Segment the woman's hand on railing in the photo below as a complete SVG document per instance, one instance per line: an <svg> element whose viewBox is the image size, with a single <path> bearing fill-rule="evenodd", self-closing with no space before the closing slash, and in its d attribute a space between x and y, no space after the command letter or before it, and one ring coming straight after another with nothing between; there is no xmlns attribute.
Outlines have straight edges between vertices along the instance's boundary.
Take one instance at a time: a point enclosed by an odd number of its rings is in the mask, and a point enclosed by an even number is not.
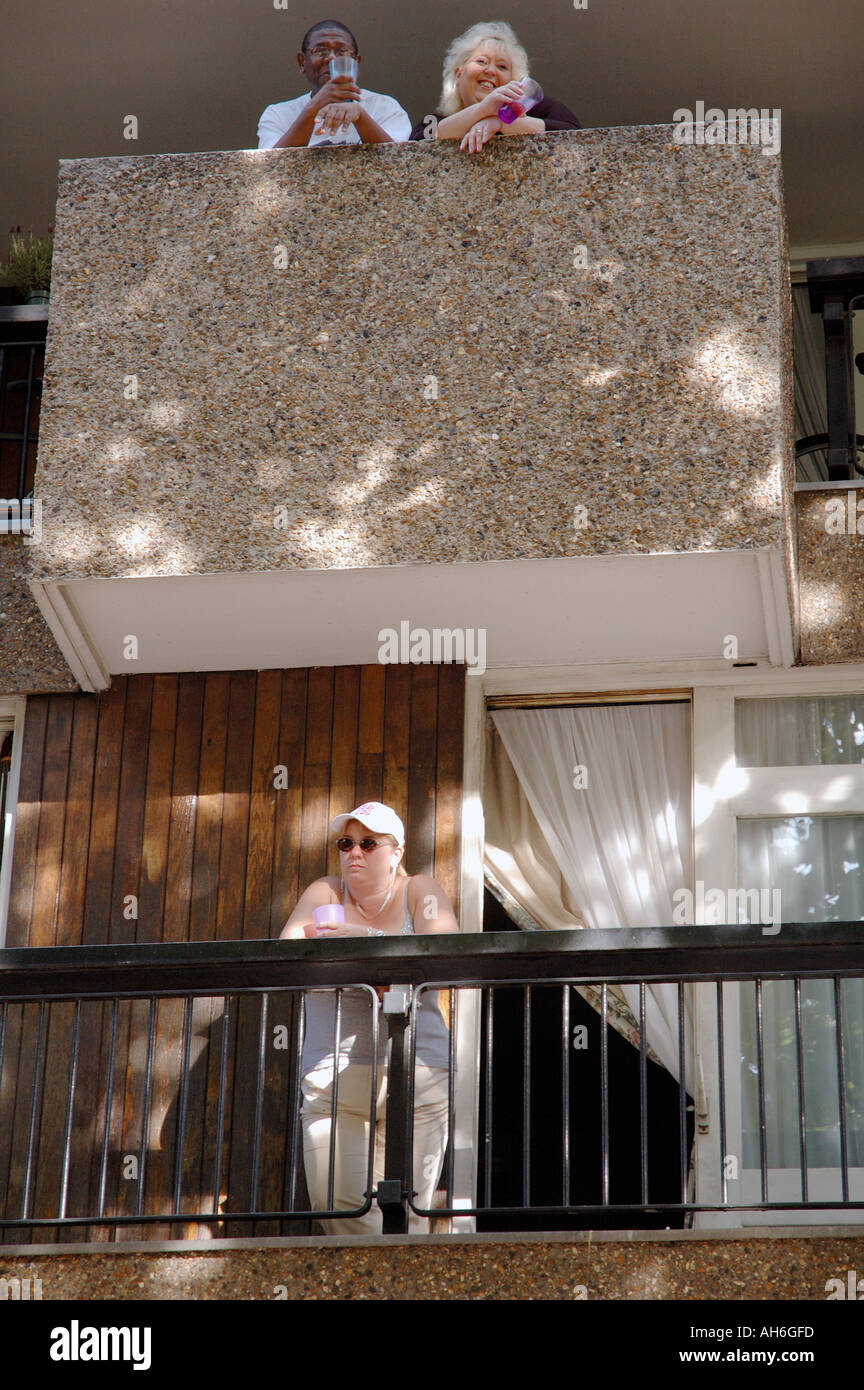
<svg viewBox="0 0 864 1390"><path fill-rule="evenodd" d="M503 123L496 117L488 117L479 121L466 133L460 144L460 150L465 150L469 152L479 152L488 141L503 130Z"/></svg>

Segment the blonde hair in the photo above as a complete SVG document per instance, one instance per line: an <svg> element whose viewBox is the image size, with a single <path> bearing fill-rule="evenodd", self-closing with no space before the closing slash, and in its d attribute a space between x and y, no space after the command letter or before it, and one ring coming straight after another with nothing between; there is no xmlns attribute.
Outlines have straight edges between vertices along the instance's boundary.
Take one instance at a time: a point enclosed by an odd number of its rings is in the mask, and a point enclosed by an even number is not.
<svg viewBox="0 0 864 1390"><path fill-rule="evenodd" d="M443 71L443 83L438 108L442 115L446 116L454 114L463 108L457 86L456 69L463 67L477 48L485 42L494 41L507 49L512 65L512 81L521 80L529 75L529 65L527 53L509 24L502 21L478 22L452 41L445 56Z"/></svg>

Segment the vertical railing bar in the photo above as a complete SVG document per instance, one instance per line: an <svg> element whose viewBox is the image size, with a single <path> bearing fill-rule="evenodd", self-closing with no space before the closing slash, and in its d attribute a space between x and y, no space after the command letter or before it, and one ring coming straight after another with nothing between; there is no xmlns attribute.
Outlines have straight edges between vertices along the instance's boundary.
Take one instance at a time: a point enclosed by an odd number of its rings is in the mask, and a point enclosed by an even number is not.
<svg viewBox="0 0 864 1390"><path fill-rule="evenodd" d="M808 1199L809 1179L807 1153L805 1080L801 1004L801 977L795 977L794 984L795 1006L796 1064L799 1102L798 1110L799 1143L801 1170L801 1200L806 1203Z"/></svg>
<svg viewBox="0 0 864 1390"><path fill-rule="evenodd" d="M569 1111L570 1087L570 985L565 983L562 987L562 1173L562 1206L568 1206L570 1198L571 1160L570 1147L570 1115Z"/></svg>
<svg viewBox="0 0 864 1390"><path fill-rule="evenodd" d="M607 1011L608 1006L607 983L603 982L601 986L601 1163L601 1182L602 1188L601 1205L609 1205L610 1174L609 1169L609 1113Z"/></svg>
<svg viewBox="0 0 864 1390"><path fill-rule="evenodd" d="M690 1156L687 1142L686 1108L687 1082L684 989L683 982L679 981L677 987L679 1079L679 1153L681 1202L686 1203ZM694 1107L697 1098L694 1094Z"/></svg>
<svg viewBox="0 0 864 1390"><path fill-rule="evenodd" d="M77 1068L79 1051L81 999L75 1001L72 1043L70 1060L68 1092L64 1130L59 1217L65 1219L67 1202L70 1162L72 1120L77 1079Z"/></svg>
<svg viewBox="0 0 864 1390"><path fill-rule="evenodd" d="M531 985L524 985L523 990L523 1124L522 1204L525 1208L530 1206L531 1169L530 1165L531 1121L531 1098L530 1077L531 1055L531 1024L532 1010Z"/></svg>
<svg viewBox="0 0 864 1390"><path fill-rule="evenodd" d="M755 981L756 1017L757 1031L758 1100L759 1124L761 1198L763 1204L768 1202L767 1189L768 1185L767 1166L767 1128L764 1083L764 1050L762 1000L762 980L758 977Z"/></svg>
<svg viewBox="0 0 864 1390"><path fill-rule="evenodd" d="M333 1210L335 1175L336 1136L339 1066L339 1048L341 1040L341 1014L342 988L336 990L334 1019L333 1074L331 1093L331 1122L328 1167L327 1197L326 1210ZM370 1136L370 1146L375 1142L371 1137L374 1133L374 1108L371 1113ZM377 1054L373 1058L373 1072ZM375 1024L373 1018L373 1038Z"/></svg>
<svg viewBox="0 0 864 1390"><path fill-rule="evenodd" d="M842 1199L845 1204L849 1201L848 1151L848 1142L846 1108L845 1064L843 1053L843 1027L841 982L839 976L834 976L834 991L836 1028L835 1032L836 1044L841 1153L841 1171Z"/></svg>
<svg viewBox="0 0 864 1390"><path fill-rule="evenodd" d="M113 997L112 1002L112 1016L108 1063L104 1123L100 1164L97 1216L102 1217L104 1213L105 1193L107 1177L107 1163L110 1139L111 1109L113 1100L114 1076L118 1027L118 997Z"/></svg>
<svg viewBox="0 0 864 1390"><path fill-rule="evenodd" d="M405 1170L403 1174L404 1192L411 1203L414 1199L414 1133L415 1070L416 1066L416 1014L418 995L416 990L412 990L412 1002L408 1017L408 1045L407 1049L408 1067L407 1108L405 1117L406 1139L404 1144ZM408 1217L410 1222L411 1216L409 1208Z"/></svg>
<svg viewBox="0 0 864 1390"><path fill-rule="evenodd" d="M493 1102L493 1024L494 990L488 986L484 992L487 998L485 1049L485 1064L486 1090L484 1110L484 1206L488 1208L492 1206Z"/></svg>
<svg viewBox="0 0 864 1390"><path fill-rule="evenodd" d="M224 1129L230 1010L232 996L225 994L222 1021L217 1106L217 1116L214 1157L213 1195L213 1216L219 1215L219 1205L221 1192L222 1150L224 1139Z"/></svg>
<svg viewBox="0 0 864 1390"><path fill-rule="evenodd" d="M139 1152L138 1179L136 1201L136 1215L142 1215L146 1172L147 1143L149 1135L150 1107L152 1087L153 1054L154 1050L156 1011L157 1001L154 995L150 1000L148 1019L148 1030L142 1124Z"/></svg>
<svg viewBox="0 0 864 1390"><path fill-rule="evenodd" d="M646 1036L646 986L644 981L639 982L639 1028L640 1032L639 1049L639 1097L640 1119L640 1168L641 1202L644 1207L648 1205L647 1136L647 1059Z"/></svg>
<svg viewBox="0 0 864 1390"><path fill-rule="evenodd" d="M29 1215L29 1208L37 1113L40 1085L39 1086L41 1057L44 1035L45 1001L40 1001L38 1008L37 1036L34 1054L33 1071L31 1086L30 1109L25 1167L25 1173L21 1217L25 1220Z"/></svg>
<svg viewBox="0 0 864 1390"><path fill-rule="evenodd" d="M36 347L31 345L29 351L29 356L22 439L19 469L18 500L23 503L25 491L27 460L30 438L30 414L32 402L34 373L34 366Z"/></svg>
<svg viewBox="0 0 864 1390"><path fill-rule="evenodd" d="M260 993L259 1018L253 1139L251 1166L250 1211L255 1212L258 1208L259 1169L261 1142L261 1127L263 1103L264 1077L266 1058L266 1034L269 1003L269 992Z"/></svg>
<svg viewBox="0 0 864 1390"><path fill-rule="evenodd" d="M724 1052L725 1040L723 1010L723 981L719 979L715 982L716 988L717 1037L719 1108L720 1168L721 1176L721 1200L724 1205L728 1203L728 1180L725 1161L726 1151L726 1104L725 1081L725 1057Z"/></svg>
<svg viewBox="0 0 864 1390"><path fill-rule="evenodd" d="M295 995L295 1016L294 1057L289 1091L291 1110L291 1134L288 1188L288 1210L292 1212L296 1209L296 1190L301 1146L302 1119L301 1115L303 1102L301 1074L302 1070L302 1052L305 1034L305 1004L304 995Z"/></svg>
<svg viewBox="0 0 864 1390"><path fill-rule="evenodd" d="M175 1215L179 1213L182 1193L182 1171L185 1143L185 1133L188 1103L188 1078L191 1041L192 997L188 995L185 1002L181 1072L177 1116L177 1128L175 1138L175 1161L173 1211Z"/></svg>
<svg viewBox="0 0 864 1390"><path fill-rule="evenodd" d="M371 1201L371 1194L377 1190L374 1186L374 1159L376 1146L378 1081L378 1059L380 1020L384 1001L379 999L376 990L374 997L370 996L372 1043L372 1053L370 1077L369 1141L367 1151L366 1186L365 1190ZM335 1179L334 1166L335 1116L331 1125L330 1172L328 1179L328 1206L332 1207L332 1195L329 1190L329 1179ZM338 1077L334 1077L334 1108L338 1097ZM385 1168L386 1166L386 1123L385 1125ZM331 1109L331 1117L336 1114Z"/></svg>
<svg viewBox="0 0 864 1390"><path fill-rule="evenodd" d="M454 1084L456 1053L456 1007L457 991L451 987L449 991L449 1020L450 1024L448 1044L448 1103L446 1206L452 1208L455 1182L455 1088Z"/></svg>

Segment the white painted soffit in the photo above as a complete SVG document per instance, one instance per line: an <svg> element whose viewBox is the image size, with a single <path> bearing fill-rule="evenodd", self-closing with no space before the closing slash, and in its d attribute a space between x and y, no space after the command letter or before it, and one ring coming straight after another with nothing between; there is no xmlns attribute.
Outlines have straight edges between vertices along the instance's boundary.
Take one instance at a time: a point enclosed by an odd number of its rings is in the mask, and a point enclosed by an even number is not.
<svg viewBox="0 0 864 1390"><path fill-rule="evenodd" d="M304 570L117 579L100 578L32 584L42 611L77 679L85 690L104 688L116 673L258 669L376 663L383 629L469 629L484 632L486 668L719 660L728 654L728 638L736 638L738 659L788 667L794 659L793 629L779 550L617 557L591 557L324 571ZM126 659L130 636L137 639L137 659Z"/></svg>

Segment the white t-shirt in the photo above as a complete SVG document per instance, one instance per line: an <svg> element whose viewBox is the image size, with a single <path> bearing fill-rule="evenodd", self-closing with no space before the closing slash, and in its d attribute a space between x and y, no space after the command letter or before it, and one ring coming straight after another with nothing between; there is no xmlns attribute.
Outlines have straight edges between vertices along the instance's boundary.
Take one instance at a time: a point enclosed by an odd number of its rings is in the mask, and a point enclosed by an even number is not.
<svg viewBox="0 0 864 1390"><path fill-rule="evenodd" d="M311 101L311 94L307 93L302 97L268 106L261 116L258 126L258 149L272 149L279 139L288 131L302 111ZM382 127L394 141L408 141L412 127L409 116L392 97L361 89L363 107L367 114ZM362 143L354 123L331 136L313 133L308 142L309 147L323 143Z"/></svg>

